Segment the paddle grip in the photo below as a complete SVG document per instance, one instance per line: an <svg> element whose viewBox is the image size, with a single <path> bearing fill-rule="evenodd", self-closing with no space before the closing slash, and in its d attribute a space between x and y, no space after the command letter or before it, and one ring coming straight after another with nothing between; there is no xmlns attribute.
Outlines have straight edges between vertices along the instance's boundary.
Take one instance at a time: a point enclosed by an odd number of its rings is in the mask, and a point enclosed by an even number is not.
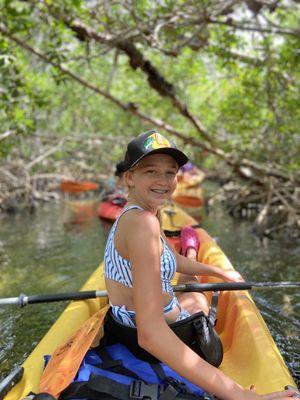
<svg viewBox="0 0 300 400"><path fill-rule="evenodd" d="M248 290L252 289L252 285L251 283L241 282L223 282L219 283L212 283L190 284L174 285L172 289L176 292L194 292L215 291L238 290Z"/></svg>
<svg viewBox="0 0 300 400"><path fill-rule="evenodd" d="M94 291L85 291L83 292L73 292L57 294L40 295L36 295L28 296L26 301L25 304L19 304L22 306L27 304L42 303L59 301L76 300L82 300L92 298L96 298L96 292Z"/></svg>

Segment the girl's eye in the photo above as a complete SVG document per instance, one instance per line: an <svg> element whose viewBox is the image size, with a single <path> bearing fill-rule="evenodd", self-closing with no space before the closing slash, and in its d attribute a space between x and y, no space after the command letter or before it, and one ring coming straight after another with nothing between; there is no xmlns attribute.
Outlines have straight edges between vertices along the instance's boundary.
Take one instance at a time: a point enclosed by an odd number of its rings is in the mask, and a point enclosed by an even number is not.
<svg viewBox="0 0 300 400"><path fill-rule="evenodd" d="M167 175L174 177L176 176L176 172L172 171L168 172L167 171Z"/></svg>
<svg viewBox="0 0 300 400"><path fill-rule="evenodd" d="M147 170L146 173L149 174L154 174L155 172L155 170Z"/></svg>

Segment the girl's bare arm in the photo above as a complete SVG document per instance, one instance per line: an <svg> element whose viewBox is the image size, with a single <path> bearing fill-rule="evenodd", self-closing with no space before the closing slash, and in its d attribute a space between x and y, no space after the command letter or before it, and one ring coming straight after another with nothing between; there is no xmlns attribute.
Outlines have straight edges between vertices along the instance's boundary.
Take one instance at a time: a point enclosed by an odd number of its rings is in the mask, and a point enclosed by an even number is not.
<svg viewBox="0 0 300 400"><path fill-rule="evenodd" d="M212 276L220 278L227 281L244 281L240 274L236 271L232 270L224 270L216 266L211 265L198 262L178 254L176 254L177 266L177 271L189 275L195 275Z"/></svg>

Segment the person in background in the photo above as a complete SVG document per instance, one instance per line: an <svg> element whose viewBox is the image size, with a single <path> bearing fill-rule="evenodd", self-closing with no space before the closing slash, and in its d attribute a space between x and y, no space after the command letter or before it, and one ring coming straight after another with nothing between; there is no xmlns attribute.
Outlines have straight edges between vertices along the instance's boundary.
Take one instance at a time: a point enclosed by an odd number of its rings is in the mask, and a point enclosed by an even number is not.
<svg viewBox="0 0 300 400"><path fill-rule="evenodd" d="M104 193L102 191L102 200L106 201L110 201L114 203L114 204L123 205L126 203L127 194L127 190L126 185L123 178L123 161L119 161L116 165L114 176L115 177L111 177L106 181Z"/></svg>
<svg viewBox="0 0 300 400"><path fill-rule="evenodd" d="M127 190L126 183L125 183L123 175L124 175L123 170L123 161L120 161L116 166L115 174L116 178L116 185L115 183L116 188L116 192L125 197L127 196Z"/></svg>
<svg viewBox="0 0 300 400"><path fill-rule="evenodd" d="M171 196L176 187L178 169L188 162L187 156L170 141L153 129L142 134L128 144L123 166L124 179L128 188L128 203L112 227L107 242L104 256L106 284L110 303L110 323L115 324L115 330L120 329L119 337L122 344L124 328L134 328L138 334L136 343L131 342L131 346L166 364L180 375L206 391L224 400L254 400L258 399L271 400L285 400L292 397L296 392L290 390L264 395L260 395L239 385L217 368L208 363L178 337L171 328L172 323L181 321L185 323L192 315L200 310L202 302L197 300L197 293L186 293L175 295L172 289L171 282L175 271L190 276L208 275L218 277L225 281L243 281L238 271L223 270L215 266L201 263L173 252L167 243L159 222L159 210Z"/></svg>
<svg viewBox="0 0 300 400"><path fill-rule="evenodd" d="M109 199L112 203L117 204L123 206L126 204L127 200L127 188L124 180L123 173L123 161L120 161L116 166L115 175L116 179L115 184L115 189L113 194L109 196Z"/></svg>

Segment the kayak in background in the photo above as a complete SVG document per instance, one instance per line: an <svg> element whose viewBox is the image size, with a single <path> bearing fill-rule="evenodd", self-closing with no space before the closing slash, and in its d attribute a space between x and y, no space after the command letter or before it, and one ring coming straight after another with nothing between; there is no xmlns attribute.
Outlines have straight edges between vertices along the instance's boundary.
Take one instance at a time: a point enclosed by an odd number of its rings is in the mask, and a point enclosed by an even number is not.
<svg viewBox="0 0 300 400"><path fill-rule="evenodd" d="M178 206L173 203L174 202L170 202L161 208L161 222L163 229L172 232L178 232L183 226L197 224L197 222L191 217L182 209ZM117 197L110 200L102 201L99 205L97 210L97 214L99 218L114 222L118 217L122 211L124 206L126 203L126 199L121 197Z"/></svg>
<svg viewBox="0 0 300 400"><path fill-rule="evenodd" d="M182 206L187 207L202 208L204 204L203 191L201 187L202 186L186 186L185 182L179 183L181 182L179 182L175 191L172 196L172 200L176 203Z"/></svg>
<svg viewBox="0 0 300 400"><path fill-rule="evenodd" d="M80 193L90 191L95 191L99 189L99 184L94 182L86 181L75 181L69 180L67 181L62 181L60 184L60 191L66 193Z"/></svg>
<svg viewBox="0 0 300 400"><path fill-rule="evenodd" d="M172 200L178 204L185 207L198 208L202 208L204 204L203 192L201 186L205 176L204 172L203 172L191 164L193 166L189 168L186 166L184 166L179 170L177 187L172 196Z"/></svg>
<svg viewBox="0 0 300 400"><path fill-rule="evenodd" d="M115 197L113 198L108 200L102 201L99 205L97 209L97 216L102 219L112 222L114 222L118 217L122 211L125 204L126 204L127 200L123 197Z"/></svg>

